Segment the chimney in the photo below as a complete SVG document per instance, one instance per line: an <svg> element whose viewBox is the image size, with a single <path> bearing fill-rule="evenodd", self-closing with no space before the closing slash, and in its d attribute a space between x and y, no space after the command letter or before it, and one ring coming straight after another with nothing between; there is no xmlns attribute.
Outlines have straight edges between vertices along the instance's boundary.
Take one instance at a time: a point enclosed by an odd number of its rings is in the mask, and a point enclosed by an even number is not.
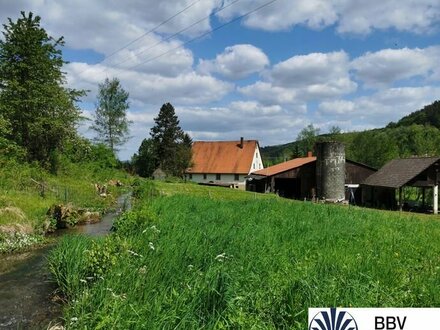
<svg viewBox="0 0 440 330"><path fill-rule="evenodd" d="M244 143L244 138L242 137L241 136L240 141L239 148L242 149L243 149Z"/></svg>
<svg viewBox="0 0 440 330"><path fill-rule="evenodd" d="M307 153L307 157L312 157L313 155L312 151L308 151Z"/></svg>

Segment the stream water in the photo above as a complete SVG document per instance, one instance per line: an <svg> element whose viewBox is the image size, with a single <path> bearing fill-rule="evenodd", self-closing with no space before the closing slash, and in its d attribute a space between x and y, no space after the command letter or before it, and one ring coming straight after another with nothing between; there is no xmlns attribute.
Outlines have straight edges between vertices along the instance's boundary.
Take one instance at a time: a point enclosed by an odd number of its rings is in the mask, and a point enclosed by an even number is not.
<svg viewBox="0 0 440 330"><path fill-rule="evenodd" d="M62 304L54 300L53 293L57 286L51 280L46 258L51 250L57 243L27 252L2 256L0 260L0 329L45 329L60 322ZM100 236L109 233L115 219L119 212L106 214L100 223L79 226L73 229L57 231L57 236L75 233L94 236ZM118 198L118 208L122 211L130 208L130 195L126 194Z"/></svg>

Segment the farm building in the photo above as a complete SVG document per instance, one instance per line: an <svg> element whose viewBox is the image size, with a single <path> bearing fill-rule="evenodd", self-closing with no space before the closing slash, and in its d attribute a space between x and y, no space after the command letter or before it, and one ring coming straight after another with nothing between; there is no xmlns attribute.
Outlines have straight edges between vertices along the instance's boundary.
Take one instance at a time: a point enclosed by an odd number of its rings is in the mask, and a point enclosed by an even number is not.
<svg viewBox="0 0 440 330"><path fill-rule="evenodd" d="M328 200L341 200L346 199L359 204L361 200L361 194L358 188L360 183L376 171L374 168L350 160L346 160L344 150L337 150L342 146L339 143L325 143L317 146L318 156L314 157L310 151L306 157L293 159L255 172L248 176L247 190L259 192L274 192L284 197L298 199L309 199L324 198ZM332 152L327 153L325 147Z"/></svg>
<svg viewBox="0 0 440 330"><path fill-rule="evenodd" d="M404 187L417 187L421 193L422 200L420 205L418 205L418 209L422 210L428 210L425 199L427 191L432 195L432 209L435 214L438 212L438 172L440 168L440 157L412 157L414 158L397 159L390 161L375 173L362 182L362 196L363 202L366 206L377 207L387 209L400 209L409 208L409 204L404 201L404 197L402 192Z"/></svg>
<svg viewBox="0 0 440 330"><path fill-rule="evenodd" d="M185 174L187 180L193 181L202 184L208 184L233 187L243 189L245 188L245 177L252 172L264 168L257 140L245 140L242 138L238 141L198 141L193 143L192 150L192 167L187 169Z"/></svg>

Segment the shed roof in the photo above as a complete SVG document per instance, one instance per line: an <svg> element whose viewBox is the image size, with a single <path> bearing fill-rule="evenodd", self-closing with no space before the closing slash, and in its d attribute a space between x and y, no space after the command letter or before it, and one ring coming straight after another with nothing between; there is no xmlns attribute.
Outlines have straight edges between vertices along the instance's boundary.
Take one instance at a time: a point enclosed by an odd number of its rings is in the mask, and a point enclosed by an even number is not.
<svg viewBox="0 0 440 330"><path fill-rule="evenodd" d="M316 157L312 156L313 157L307 157L297 158L278 164L274 165L258 171L253 172L252 174L256 175L265 176L271 176L300 167L306 164L316 161Z"/></svg>
<svg viewBox="0 0 440 330"><path fill-rule="evenodd" d="M231 174L247 174L250 172L256 148L258 145L258 141L254 140L244 140L242 148L240 146L240 141L198 141L193 143L192 148L192 160L193 166L187 170L187 173L208 173Z"/></svg>
<svg viewBox="0 0 440 330"><path fill-rule="evenodd" d="M438 161L440 157L417 157L412 158L396 159L389 162L376 172L367 178L362 184L371 186L375 186L391 188L399 188L403 186L432 165Z"/></svg>

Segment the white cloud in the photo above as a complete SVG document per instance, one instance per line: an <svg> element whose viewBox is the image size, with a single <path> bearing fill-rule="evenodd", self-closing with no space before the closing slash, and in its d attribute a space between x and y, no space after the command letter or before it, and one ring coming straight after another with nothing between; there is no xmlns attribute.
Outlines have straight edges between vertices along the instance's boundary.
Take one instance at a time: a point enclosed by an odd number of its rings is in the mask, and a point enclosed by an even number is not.
<svg viewBox="0 0 440 330"><path fill-rule="evenodd" d="M61 35L65 36L68 47L82 49L92 49L98 52L102 52L107 55L114 50L154 28L164 21L191 4L193 0L166 1L146 0L122 1L91 1L87 0L67 1L60 2L55 0L19 0L15 1L3 1L0 7L0 21L5 23L6 17L17 18L21 10L31 11L42 17L42 24L52 36L57 37ZM186 11L160 27L156 32L173 34L206 17L219 5L219 0L204 0L196 3ZM184 33L187 35L198 35L211 29L209 19L202 21ZM142 39L136 45L143 45L146 40Z"/></svg>
<svg viewBox="0 0 440 330"><path fill-rule="evenodd" d="M243 87L238 88L239 92L251 98L259 101L264 104L288 104L296 102L296 95L295 91L286 89L281 87L273 86L271 83L259 81L253 84Z"/></svg>
<svg viewBox="0 0 440 330"><path fill-rule="evenodd" d="M254 101L234 101L236 102L231 102L230 107L233 110L240 112L245 115L274 115L279 114L283 112L282 107L278 105L265 106Z"/></svg>
<svg viewBox="0 0 440 330"><path fill-rule="evenodd" d="M344 51L339 52L325 53L313 53L306 55L302 55L294 56L284 61L277 64L265 74L268 81L259 81L251 85L239 88L239 91L244 95L255 98L261 102L271 104L301 103L311 100L330 98L336 97L354 92L358 85L350 79L349 72L349 61L348 56Z"/></svg>
<svg viewBox="0 0 440 330"><path fill-rule="evenodd" d="M372 53L369 52L364 55L357 58L352 62L352 67L355 71L356 76L368 86L373 87L383 87L397 81L406 79L417 76L430 77L434 78L433 73L438 67L438 60L440 56L440 46L433 46L423 49L416 48L412 49L407 48L399 49L385 49Z"/></svg>
<svg viewBox="0 0 440 330"><path fill-rule="evenodd" d="M249 27L272 31L285 30L296 25L304 25L313 29L318 29L335 24L337 30L341 33L368 34L374 29L386 29L393 28L400 31L406 31L419 33L428 32L437 27L440 20L440 2L436 0L372 0L368 1L360 0L292 0L288 1L278 1L246 17L244 24ZM266 0L243 0L218 15L226 20L242 15L264 4Z"/></svg>
<svg viewBox="0 0 440 330"><path fill-rule="evenodd" d="M321 102L319 106L319 114L328 120L335 119L340 119L349 120L356 125L362 124L367 127L380 127L386 125L391 121L395 121L410 113L420 109L436 100L440 94L440 87L430 86L423 87L409 87L391 88L380 91L368 96L359 97L352 100L341 100L326 102Z"/></svg>
<svg viewBox="0 0 440 330"><path fill-rule="evenodd" d="M180 104L197 104L213 102L222 99L226 94L232 90L233 86L227 83L210 76L199 75L194 72L185 72L174 77L163 76L156 74L150 74L137 71L133 71L103 67L102 65L89 65L81 63L70 63L65 68L68 74L68 82L70 86L74 88L91 90L88 101L94 100L97 90L98 84L103 82L106 77L118 77L122 85L130 94L130 98L145 104L162 104L171 100L175 103Z"/></svg>
<svg viewBox="0 0 440 330"><path fill-rule="evenodd" d="M176 40L165 42L155 35L151 35L145 38L145 45L141 45L137 47L129 47L124 49L107 59L104 63L110 66L123 69L141 71L146 73L159 74L166 76L176 76L184 72L188 72L192 70L193 60L193 55L190 50L182 47L182 42Z"/></svg>
<svg viewBox="0 0 440 330"><path fill-rule="evenodd" d="M355 105L352 101L342 100L334 100L332 101L325 101L319 104L319 111L324 114L331 115L345 115L350 113L354 111L355 109Z"/></svg>
<svg viewBox="0 0 440 330"><path fill-rule="evenodd" d="M206 139L219 139L223 140L230 139L238 139L241 135L247 139L257 139L267 144L274 143L279 143L292 140L293 132L302 128L305 118L292 111L288 111L278 106L272 106L268 107L254 102L232 102L227 107L211 108L187 107L179 107L175 110L179 117L183 129L190 132L193 138L197 140Z"/></svg>
<svg viewBox="0 0 440 330"><path fill-rule="evenodd" d="M329 80L338 79L348 77L348 55L343 51L327 53L314 53L303 55L294 56L286 60L275 65L271 71L270 76L275 85L279 86L296 88L308 85L317 85Z"/></svg>
<svg viewBox="0 0 440 330"><path fill-rule="evenodd" d="M199 71L203 73L218 73L229 79L236 80L244 78L254 73L257 73L263 70L269 63L269 59L262 50L252 45L246 44L240 44L228 47L227 47L223 53L217 55L214 60L201 60L198 67Z"/></svg>
<svg viewBox="0 0 440 330"><path fill-rule="evenodd" d="M331 1L321 0L299 0L291 1L277 1L253 13L245 18L244 23L247 26L272 31L285 30L295 25L300 24L313 28L321 28L332 24L337 21L337 15ZM218 16L225 20L229 20L233 18L247 13L269 2L265 0L243 0L232 6L226 10L221 12Z"/></svg>
<svg viewBox="0 0 440 330"><path fill-rule="evenodd" d="M429 32L437 26L440 20L440 2L436 0L371 0L367 2L362 0L345 0L338 3L335 7L339 13L340 19L338 23L337 30L342 33L350 33L365 34L369 33L374 29L386 29L393 28L400 31L404 31L420 33Z"/></svg>

